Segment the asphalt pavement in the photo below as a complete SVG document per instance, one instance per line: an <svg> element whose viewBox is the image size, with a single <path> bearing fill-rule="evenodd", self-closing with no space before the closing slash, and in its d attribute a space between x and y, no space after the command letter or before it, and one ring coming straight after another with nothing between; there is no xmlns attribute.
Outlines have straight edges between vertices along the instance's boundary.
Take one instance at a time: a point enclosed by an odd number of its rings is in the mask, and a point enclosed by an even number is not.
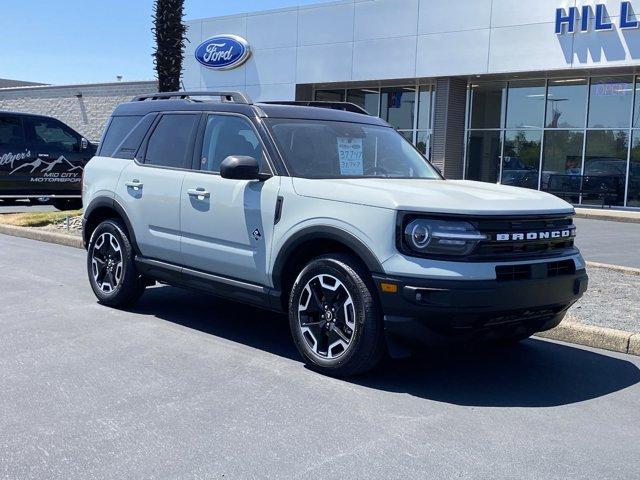
<svg viewBox="0 0 640 480"><path fill-rule="evenodd" d="M640 268L640 223L628 223L612 221L580 218L574 218L577 229L576 243L586 260L590 261L624 266L636 268Z"/></svg>
<svg viewBox="0 0 640 480"><path fill-rule="evenodd" d="M208 296L164 286L151 288L133 310L116 310L98 305L87 283L83 250L0 235L0 412L0 479L206 478L465 479L592 479L633 478L640 470L640 358L534 339L506 350L433 351L418 359L389 361L373 373L351 380L331 379L307 370L298 358L283 317Z"/></svg>
<svg viewBox="0 0 640 480"><path fill-rule="evenodd" d="M5 213L21 213L36 212L57 211L53 206L44 204L42 205L32 205L26 201L20 200L8 205L5 201L0 201L0 214Z"/></svg>

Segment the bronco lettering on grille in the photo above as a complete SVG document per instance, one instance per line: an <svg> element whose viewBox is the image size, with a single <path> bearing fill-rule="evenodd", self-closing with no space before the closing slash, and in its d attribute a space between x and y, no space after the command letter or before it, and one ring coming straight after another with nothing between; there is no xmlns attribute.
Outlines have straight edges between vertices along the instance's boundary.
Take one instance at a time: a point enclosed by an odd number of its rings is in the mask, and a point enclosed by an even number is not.
<svg viewBox="0 0 640 480"><path fill-rule="evenodd" d="M496 234L495 239L497 241L528 241L548 239L568 238L574 236L575 229L566 229L564 230L555 230L536 232L508 233L500 233Z"/></svg>

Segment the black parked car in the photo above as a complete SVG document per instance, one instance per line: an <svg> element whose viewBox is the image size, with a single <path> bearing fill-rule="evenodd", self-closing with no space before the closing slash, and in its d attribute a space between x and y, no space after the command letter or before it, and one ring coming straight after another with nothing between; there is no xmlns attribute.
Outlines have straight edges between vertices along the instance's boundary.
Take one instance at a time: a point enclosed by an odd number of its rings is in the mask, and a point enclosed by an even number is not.
<svg viewBox="0 0 640 480"><path fill-rule="evenodd" d="M60 210L81 208L81 190L83 169L87 162L95 155L96 146L88 141L81 135L59 120L46 116L0 111L0 198L5 204L20 199L28 199L34 202L47 201Z"/></svg>

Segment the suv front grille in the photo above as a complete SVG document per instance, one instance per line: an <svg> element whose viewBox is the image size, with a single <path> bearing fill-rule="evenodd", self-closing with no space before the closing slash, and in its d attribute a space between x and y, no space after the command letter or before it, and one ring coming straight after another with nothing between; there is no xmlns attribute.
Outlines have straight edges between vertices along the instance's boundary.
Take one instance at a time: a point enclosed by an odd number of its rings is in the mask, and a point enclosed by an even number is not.
<svg viewBox="0 0 640 480"><path fill-rule="evenodd" d="M574 238L572 233L568 236L550 237L551 234L574 232L574 228L572 216L561 215L557 216L530 219L519 217L491 219L477 219L472 222L480 232L487 235L489 239L481 242L472 254L471 260L500 260L518 258L531 258L562 255L574 251ZM507 236L509 240L502 240Z"/></svg>

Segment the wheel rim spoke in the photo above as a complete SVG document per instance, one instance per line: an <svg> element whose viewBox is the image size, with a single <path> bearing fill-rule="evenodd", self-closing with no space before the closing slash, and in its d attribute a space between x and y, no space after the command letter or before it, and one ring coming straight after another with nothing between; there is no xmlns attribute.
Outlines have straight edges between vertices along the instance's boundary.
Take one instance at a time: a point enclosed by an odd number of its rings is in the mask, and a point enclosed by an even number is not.
<svg viewBox="0 0 640 480"><path fill-rule="evenodd" d="M121 281L124 271L124 265L122 251L119 241L113 234L106 232L100 235L94 244L91 254L91 261L93 278L97 287L104 293L111 293L117 288Z"/></svg>
<svg viewBox="0 0 640 480"><path fill-rule="evenodd" d="M322 358L331 359L338 358L346 352L355 334L355 311L352 297L345 285L336 277L326 274L321 274L310 279L305 286L299 300L298 311L298 319L303 339L314 354Z"/></svg>

